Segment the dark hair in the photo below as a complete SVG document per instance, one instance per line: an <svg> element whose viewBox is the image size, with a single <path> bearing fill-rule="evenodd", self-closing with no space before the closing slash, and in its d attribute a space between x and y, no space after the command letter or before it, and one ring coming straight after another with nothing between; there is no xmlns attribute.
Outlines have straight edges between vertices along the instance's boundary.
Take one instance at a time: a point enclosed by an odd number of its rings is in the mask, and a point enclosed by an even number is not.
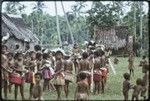
<svg viewBox="0 0 150 101"><path fill-rule="evenodd" d="M139 85L143 84L142 83L142 79L140 78L139 78L136 80L136 84Z"/></svg>
<svg viewBox="0 0 150 101"><path fill-rule="evenodd" d="M40 59L38 58L42 57L42 53L38 52L37 54L36 52L36 59Z"/></svg>
<svg viewBox="0 0 150 101"><path fill-rule="evenodd" d="M63 53L60 51L56 51L55 55L60 53L63 57Z"/></svg>
<svg viewBox="0 0 150 101"><path fill-rule="evenodd" d="M43 53L43 59L48 59L49 55L47 53Z"/></svg>
<svg viewBox="0 0 150 101"><path fill-rule="evenodd" d="M3 49L5 47L7 49L9 48L7 46L3 44L2 47Z"/></svg>
<svg viewBox="0 0 150 101"><path fill-rule="evenodd" d="M123 75L124 79L129 80L130 78L130 74L128 73L124 73Z"/></svg>
<svg viewBox="0 0 150 101"><path fill-rule="evenodd" d="M38 76L39 74L41 80L42 78L42 74L38 72L34 74L34 76Z"/></svg>
<svg viewBox="0 0 150 101"><path fill-rule="evenodd" d="M87 52L83 52L82 55L83 59L89 58L88 57L88 53Z"/></svg>
<svg viewBox="0 0 150 101"><path fill-rule="evenodd" d="M41 51L41 46L39 45L35 45L34 48L35 51Z"/></svg>
<svg viewBox="0 0 150 101"><path fill-rule="evenodd" d="M17 52L14 57L14 59L17 59L19 55L23 55L22 56L24 55L20 52Z"/></svg>
<svg viewBox="0 0 150 101"><path fill-rule="evenodd" d="M34 51L30 51L29 53L30 57L33 53L36 53Z"/></svg>
<svg viewBox="0 0 150 101"><path fill-rule="evenodd" d="M7 56L11 56L14 57L14 54L11 52L10 51L7 55Z"/></svg>
<svg viewBox="0 0 150 101"><path fill-rule="evenodd" d="M80 73L79 76L81 80L84 80L86 78L86 74L84 73Z"/></svg>
<svg viewBox="0 0 150 101"><path fill-rule="evenodd" d="M98 51L95 51L94 53L94 57L99 57L100 55Z"/></svg>
<svg viewBox="0 0 150 101"><path fill-rule="evenodd" d="M147 57L144 55L143 58L144 59Z"/></svg>

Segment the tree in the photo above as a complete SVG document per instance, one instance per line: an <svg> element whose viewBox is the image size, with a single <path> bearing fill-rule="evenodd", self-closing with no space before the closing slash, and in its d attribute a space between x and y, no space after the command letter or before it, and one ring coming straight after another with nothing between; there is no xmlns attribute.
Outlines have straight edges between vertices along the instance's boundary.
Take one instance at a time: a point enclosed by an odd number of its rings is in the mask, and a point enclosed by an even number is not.
<svg viewBox="0 0 150 101"><path fill-rule="evenodd" d="M120 21L118 19L122 17L120 17L121 13L123 16L121 6L122 5L124 4L117 2L111 2L108 4L104 4L101 2L93 2L92 7L91 9L87 11L88 15L86 20L88 25L89 25L90 33L93 33L93 27L94 25L101 26L113 26L118 25L116 24Z"/></svg>
<svg viewBox="0 0 150 101"><path fill-rule="evenodd" d="M22 4L19 2L8 2L7 4L6 2L6 7L4 9L6 14L12 14L17 15L22 14L26 7L26 6Z"/></svg>

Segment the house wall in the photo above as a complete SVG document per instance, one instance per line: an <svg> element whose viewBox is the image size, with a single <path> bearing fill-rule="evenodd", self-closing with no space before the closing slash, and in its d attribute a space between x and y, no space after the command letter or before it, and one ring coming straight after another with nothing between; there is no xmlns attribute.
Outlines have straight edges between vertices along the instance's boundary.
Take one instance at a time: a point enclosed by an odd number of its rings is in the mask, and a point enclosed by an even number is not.
<svg viewBox="0 0 150 101"><path fill-rule="evenodd" d="M102 45L103 43L106 47L107 48L114 48L119 49L117 48L125 47L126 43L126 37L122 38L118 37L119 36L115 34L117 33L118 35L117 30L115 27L96 27L94 30L94 37L96 42L98 43L102 42ZM120 34L122 34L121 32Z"/></svg>

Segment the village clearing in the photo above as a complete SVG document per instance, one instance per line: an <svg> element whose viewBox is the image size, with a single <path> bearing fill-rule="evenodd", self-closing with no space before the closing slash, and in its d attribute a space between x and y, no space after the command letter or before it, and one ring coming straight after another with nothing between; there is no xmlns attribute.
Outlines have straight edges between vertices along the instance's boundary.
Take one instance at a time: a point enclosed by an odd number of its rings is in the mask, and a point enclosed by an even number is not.
<svg viewBox="0 0 150 101"><path fill-rule="evenodd" d="M97 95L90 94L89 99L92 100L123 100L122 88L122 84L124 79L123 78L123 73L128 72L128 64L127 59L129 58L125 57L126 58L122 57L118 57L119 61L119 64L115 65L114 66L114 67L116 71L116 75L114 75L110 67L109 69L109 73L107 83L104 94L100 93L101 94ZM135 60L135 74L133 78L132 76L130 82L133 84L135 84L135 80L142 77L142 72L141 67L138 66L140 62L140 58L138 57L136 57ZM75 86L76 88L75 83L70 83L69 90L70 90L69 95L68 99L67 97L66 99L65 96L63 89L62 91L62 95L61 93L62 100L73 100L74 98ZM46 90L48 91L43 92L43 96L44 100L56 100L57 96L56 91L50 91ZM29 85L30 84L26 83L25 82L24 89L25 98L28 99L29 95ZM10 94L8 94L10 100L13 100L14 98L14 86L12 86L12 93ZM131 89L129 92L129 99L131 99L132 91ZM18 99L19 100L21 100L21 96L19 92ZM114 58L115 57L111 57L111 62ZM140 98L141 100L141 97Z"/></svg>

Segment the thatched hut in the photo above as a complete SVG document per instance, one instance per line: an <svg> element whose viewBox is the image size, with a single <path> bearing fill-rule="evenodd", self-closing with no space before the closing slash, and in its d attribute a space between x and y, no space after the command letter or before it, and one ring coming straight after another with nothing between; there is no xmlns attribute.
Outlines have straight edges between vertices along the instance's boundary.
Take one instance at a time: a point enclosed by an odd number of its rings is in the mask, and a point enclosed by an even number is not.
<svg viewBox="0 0 150 101"><path fill-rule="evenodd" d="M26 47L27 44L28 46L29 44L30 48L29 50L33 50L34 49L34 45L38 44L39 40L35 34L34 35L28 25L24 22L22 18L17 18L11 17L5 14L2 14L2 25L1 23L2 27L2 34L1 32L2 37L6 36L6 34L9 34L9 38L7 40L5 44L7 45L9 50L11 51L15 51L16 44L18 44L19 45L21 50L24 51L25 51Z"/></svg>
<svg viewBox="0 0 150 101"><path fill-rule="evenodd" d="M102 26L98 27L99 26L94 26L94 33L93 38L95 39L96 43L100 43L105 45L106 48L110 48L114 50L118 50L119 49L123 50L127 49L128 43L128 35L129 35L128 31L128 27L126 26L114 26L110 27L106 26Z"/></svg>

